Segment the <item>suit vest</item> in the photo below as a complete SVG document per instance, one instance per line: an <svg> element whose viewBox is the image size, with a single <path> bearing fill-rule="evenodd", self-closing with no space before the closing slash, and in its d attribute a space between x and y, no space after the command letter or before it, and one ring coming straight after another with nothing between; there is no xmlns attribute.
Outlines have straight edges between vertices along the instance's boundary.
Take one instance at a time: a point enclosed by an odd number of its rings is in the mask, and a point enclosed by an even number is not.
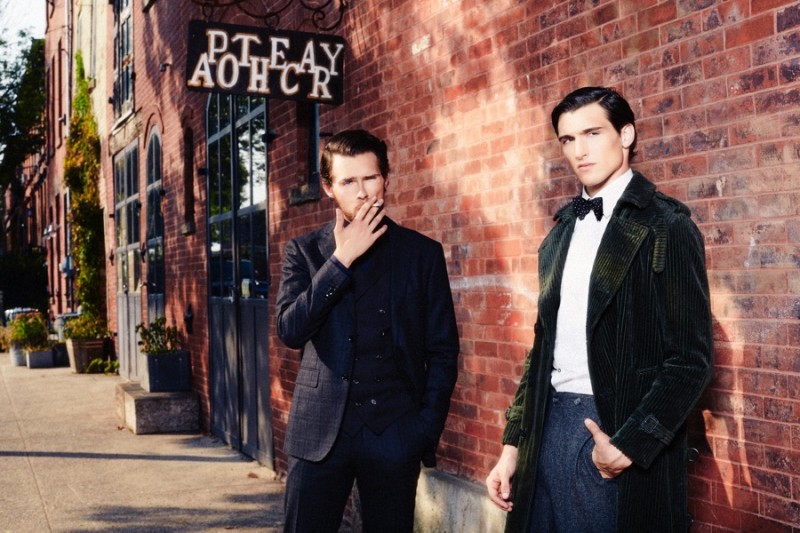
<svg viewBox="0 0 800 533"><path fill-rule="evenodd" d="M390 254L385 238L353 267L353 288L355 296L355 355L350 380L349 395L342 428L349 435L355 435L364 424L376 434L380 434L393 422L412 409L414 404L410 389L400 373L398 365L394 359L392 337Z"/></svg>

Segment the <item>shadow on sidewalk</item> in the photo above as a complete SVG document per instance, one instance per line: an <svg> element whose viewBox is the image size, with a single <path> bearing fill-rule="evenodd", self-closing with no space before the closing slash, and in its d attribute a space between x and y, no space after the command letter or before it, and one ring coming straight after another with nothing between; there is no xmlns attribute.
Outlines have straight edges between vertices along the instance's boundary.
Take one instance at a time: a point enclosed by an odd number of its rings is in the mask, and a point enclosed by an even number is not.
<svg viewBox="0 0 800 533"><path fill-rule="evenodd" d="M147 506L126 506L122 505L96 506L84 519L92 524L92 530L114 531L116 533L174 533L192 531L225 531L232 530L241 531L278 532L282 530L282 493L237 496L221 500L222 505L227 502L237 507L236 512L226 508L214 509L185 508L167 505ZM77 528L65 530L65 533L85 533L86 529ZM250 509L242 510L241 505L246 505ZM198 523L203 526L198 529Z"/></svg>
<svg viewBox="0 0 800 533"><path fill-rule="evenodd" d="M229 462L236 463L247 462L243 459L238 457L217 457L181 455L122 454L108 453L78 452L40 451L0 451L0 457L45 457L75 459L121 460L175 461L202 462Z"/></svg>

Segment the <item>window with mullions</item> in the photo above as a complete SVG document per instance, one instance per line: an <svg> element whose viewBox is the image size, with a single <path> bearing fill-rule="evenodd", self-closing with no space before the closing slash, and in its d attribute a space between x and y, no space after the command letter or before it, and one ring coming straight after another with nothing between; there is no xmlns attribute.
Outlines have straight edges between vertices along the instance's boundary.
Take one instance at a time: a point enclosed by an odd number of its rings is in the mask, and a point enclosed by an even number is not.
<svg viewBox="0 0 800 533"><path fill-rule="evenodd" d="M147 201L146 208L147 284L148 308L148 320L151 321L155 318L164 314L164 300L165 286L164 281L165 275L163 245L163 222L162 201L165 191L162 185L162 153L161 142L158 130L154 128L151 134L147 154L147 184L146 193Z"/></svg>
<svg viewBox="0 0 800 533"><path fill-rule="evenodd" d="M133 0L112 0L114 7L114 73L113 98L114 116L118 118L133 109L133 43L132 10Z"/></svg>
<svg viewBox="0 0 800 533"><path fill-rule="evenodd" d="M141 204L139 200L138 161L138 146L135 142L114 157L114 182L115 220L116 230L115 235L117 279L117 290L121 293L135 292L140 289L141 279L141 252L139 247L140 231L140 216Z"/></svg>
<svg viewBox="0 0 800 533"><path fill-rule="evenodd" d="M266 138L268 132L266 99L214 94L209 97L207 113L208 194L209 224L210 291L212 297L266 298L268 294L267 233L267 186L268 168Z"/></svg>

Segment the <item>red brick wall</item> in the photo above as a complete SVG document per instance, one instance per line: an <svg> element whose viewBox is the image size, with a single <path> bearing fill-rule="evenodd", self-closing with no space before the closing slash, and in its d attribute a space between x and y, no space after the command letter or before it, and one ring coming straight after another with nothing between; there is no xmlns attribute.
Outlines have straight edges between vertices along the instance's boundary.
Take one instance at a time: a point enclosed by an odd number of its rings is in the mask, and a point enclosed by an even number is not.
<svg viewBox="0 0 800 533"><path fill-rule="evenodd" d="M322 111L323 131L365 126L389 141L392 167L387 210L394 219L441 241L445 247L461 335L460 374L439 455L442 470L480 483L499 455L504 412L517 386L536 315L538 246L551 224L551 215L578 190L549 126L549 110L568 91L586 84L614 85L628 98L638 115L639 159L636 166L663 189L689 205L706 239L716 337L716 378L691 420L693 443L701 449L701 460L691 465L691 508L698 521L694 531L773 531L800 526L800 351L800 207L800 2L773 0L674 0L662 1L367 0L351 3L341 34L348 40L345 104ZM169 250L167 315L174 320L192 303L196 333L190 340L197 377L207 376L205 225L205 183L199 175L194 187L196 234L182 237L182 126L194 129L196 166L203 165L205 96L182 90L187 19L204 17L197 6L186 0L177 8L160 0L147 13L135 4L136 102L142 178L150 125L161 129L164 160L166 246ZM298 123L295 104L275 101L270 106L270 128L280 135L270 148L270 255L275 302L285 241L332 218L328 200L290 207L289 193L298 183ZM285 472L285 456L281 451L299 356L276 339L274 320L269 324L271 389L277 469ZM213 12L212 19L253 24L230 8ZM157 68L162 61L173 65L165 74ZM110 159L104 160L104 173L111 179ZM209 421L207 396L202 416ZM114 154L104 143L105 158Z"/></svg>
<svg viewBox="0 0 800 533"><path fill-rule="evenodd" d="M342 32L348 41L346 104L323 113L323 131L364 126L389 140L393 170L389 185L389 215L444 242L456 302L462 347L459 379L440 452L440 468L470 480L482 481L499 453L504 411L516 387L535 321L537 248L550 225L551 214L578 190L549 127L549 111L567 91L586 84L614 85L629 99L638 117L639 157L636 166L663 189L689 205L706 241L716 340L716 378L691 420L693 444L701 449L701 460L691 465L691 509L697 520L694 531L773 531L800 526L800 358L800 248L800 107L800 2L772 0L583 1L533 2L458 0L376 1L353 3ZM296 182L291 167L291 121L284 127L276 106L271 123L286 134L287 143L273 154L271 252L276 286L285 240L332 217L329 202L287 208L289 190ZM270 350L276 446L280 448L299 355L273 339Z"/></svg>

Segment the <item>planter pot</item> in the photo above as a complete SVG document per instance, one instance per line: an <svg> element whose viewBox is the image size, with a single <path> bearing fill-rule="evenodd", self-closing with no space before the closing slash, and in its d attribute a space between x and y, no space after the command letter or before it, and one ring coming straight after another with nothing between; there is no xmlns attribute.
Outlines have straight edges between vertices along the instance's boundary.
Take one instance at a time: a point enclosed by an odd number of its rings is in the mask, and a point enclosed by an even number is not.
<svg viewBox="0 0 800 533"><path fill-rule="evenodd" d="M172 353L146 354L140 354L141 384L142 388L149 392L187 391L191 386L190 373L190 361L189 352L185 350L179 350Z"/></svg>
<svg viewBox="0 0 800 533"><path fill-rule="evenodd" d="M70 367L73 373L84 373L90 362L96 358L102 358L104 355L104 339L67 339L66 343L69 362Z"/></svg>
<svg viewBox="0 0 800 533"><path fill-rule="evenodd" d="M26 352L27 364L28 368L48 368L53 366L53 349L47 349L45 350L30 350Z"/></svg>
<svg viewBox="0 0 800 533"><path fill-rule="evenodd" d="M53 366L62 367L69 366L69 358L65 342L60 342L54 346L53 351Z"/></svg>
<svg viewBox="0 0 800 533"><path fill-rule="evenodd" d="M24 350L20 347L12 345L9 349L10 360L12 365L17 366L26 366L26 358Z"/></svg>

